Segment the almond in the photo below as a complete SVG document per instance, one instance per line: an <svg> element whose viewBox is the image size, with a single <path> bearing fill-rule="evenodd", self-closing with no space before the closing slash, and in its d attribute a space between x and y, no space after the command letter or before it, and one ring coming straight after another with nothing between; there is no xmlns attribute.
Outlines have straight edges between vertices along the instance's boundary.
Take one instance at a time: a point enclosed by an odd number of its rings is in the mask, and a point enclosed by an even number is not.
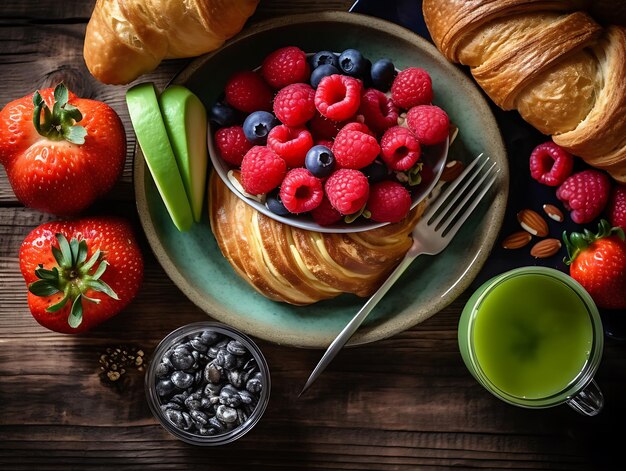
<svg viewBox="0 0 626 471"><path fill-rule="evenodd" d="M523 229L527 231L531 234L540 237L544 237L548 235L548 227L546 222L541 215L540 215L535 211L528 209L524 209L517 214L518 221Z"/></svg>
<svg viewBox="0 0 626 471"><path fill-rule="evenodd" d="M502 242L502 247L505 249L517 249L521 248L525 246L530 242L532 238L531 234L525 231L518 231L507 236Z"/></svg>
<svg viewBox="0 0 626 471"><path fill-rule="evenodd" d="M557 239L553 238L549 238L540 241L535 244L531 249L530 253L532 257L539 258L546 258L550 257L554 255L559 251L561 247L561 242Z"/></svg>
<svg viewBox="0 0 626 471"><path fill-rule="evenodd" d="M450 182L454 180L461 174L464 169L464 163L458 160L453 160L448 162L447 162L443 170L441 175L440 180L444 182Z"/></svg>
<svg viewBox="0 0 626 471"><path fill-rule="evenodd" d="M564 216L561 210L555 206L550 204L544 204L543 209L547 216L554 220L558 222L563 222L564 220Z"/></svg>

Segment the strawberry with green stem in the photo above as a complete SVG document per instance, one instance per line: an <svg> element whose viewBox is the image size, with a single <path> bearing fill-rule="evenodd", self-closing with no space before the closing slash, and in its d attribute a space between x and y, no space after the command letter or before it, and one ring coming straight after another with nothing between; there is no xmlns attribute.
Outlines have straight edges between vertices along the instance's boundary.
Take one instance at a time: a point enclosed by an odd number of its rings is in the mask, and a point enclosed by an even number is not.
<svg viewBox="0 0 626 471"><path fill-rule="evenodd" d="M120 312L135 296L141 283L143 272L143 263L141 254L128 223L114 218L90 218L76 221L46 223L33 230L23 242L20 251L20 269L29 289L28 302L32 315L44 327L63 333L79 333L87 330Z"/></svg>
<svg viewBox="0 0 626 471"><path fill-rule="evenodd" d="M568 237L567 233L563 232L563 239L568 252L568 258L564 261L570 268L570 275L586 289L599 307L611 309L626 309L626 243L623 229L611 226L605 219L599 223L598 233L593 233L586 228L583 233L573 233Z"/></svg>
<svg viewBox="0 0 626 471"><path fill-rule="evenodd" d="M101 196L110 190L122 172L126 156L126 138L123 125L119 117L111 107L99 101L81 98L72 93L61 83L54 90L47 88L8 103L0 112L0 163L4 166L10 183L17 198L26 206L58 215L71 215L81 212Z"/></svg>

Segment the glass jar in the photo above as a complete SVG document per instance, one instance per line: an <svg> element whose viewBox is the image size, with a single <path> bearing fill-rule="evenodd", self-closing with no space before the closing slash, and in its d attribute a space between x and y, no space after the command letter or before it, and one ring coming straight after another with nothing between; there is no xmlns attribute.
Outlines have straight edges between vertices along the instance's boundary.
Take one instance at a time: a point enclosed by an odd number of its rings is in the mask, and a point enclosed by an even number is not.
<svg viewBox="0 0 626 471"><path fill-rule="evenodd" d="M227 325L213 322L197 322L180 327L165 337L156 348L145 376L146 395L151 411L165 429L177 438L191 444L203 446L214 446L233 442L253 428L263 415L269 401L271 382L268 365L258 346L245 334ZM255 390L249 383L234 385L230 382L233 371L237 374L241 373L245 383L247 371L252 371L256 378L260 378L261 390L253 394L247 388ZM236 361L242 345L256 363L256 369L250 358L246 363L251 365L246 369L245 365L228 367L230 362ZM224 368L217 366L212 371L221 372L221 380L209 379L204 370L211 362L223 363ZM196 398L195 406L189 407L195 401L188 396L201 389L205 391L208 386L214 396L203 395ZM221 395L221 389L231 383L230 391L237 397L227 396L225 404ZM233 354L228 351L226 345L216 348L225 340L235 340ZM223 412L228 410L229 417L222 415L227 421L221 422L215 412L221 406ZM211 337L215 333L222 337L211 345L210 340L203 344L203 339ZM183 368L191 356L198 367L194 372L193 367ZM194 385L185 388L175 387L174 378L179 386L190 380L192 376ZM213 402L213 406L198 407L203 398ZM172 353L177 347L182 354L172 362ZM250 397L258 398L256 405L246 404ZM219 359L215 358L217 350L223 350ZM180 428L174 424L177 419L183 424ZM210 422L205 426L201 425L208 418ZM234 410L238 415L232 420ZM178 371L178 377L171 376ZM237 391L244 395L237 395Z"/></svg>

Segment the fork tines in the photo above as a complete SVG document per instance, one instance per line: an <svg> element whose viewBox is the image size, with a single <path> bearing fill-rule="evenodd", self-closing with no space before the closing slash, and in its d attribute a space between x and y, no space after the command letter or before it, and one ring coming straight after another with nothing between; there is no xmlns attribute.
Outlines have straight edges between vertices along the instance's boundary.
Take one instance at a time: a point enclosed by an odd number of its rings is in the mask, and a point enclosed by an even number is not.
<svg viewBox="0 0 626 471"><path fill-rule="evenodd" d="M480 202L497 179L500 170L491 159L480 154L477 158L473 160L461 174L432 203L426 212L423 219L431 229L440 232L442 236L453 236L467 218Z"/></svg>

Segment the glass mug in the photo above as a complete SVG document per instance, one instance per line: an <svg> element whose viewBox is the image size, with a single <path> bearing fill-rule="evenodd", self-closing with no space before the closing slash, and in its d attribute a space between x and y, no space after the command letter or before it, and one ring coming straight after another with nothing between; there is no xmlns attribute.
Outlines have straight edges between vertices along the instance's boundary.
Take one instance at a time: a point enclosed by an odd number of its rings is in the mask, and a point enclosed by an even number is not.
<svg viewBox="0 0 626 471"><path fill-rule="evenodd" d="M523 267L506 272L487 281L468 300L459 321L458 342L464 362L471 373L480 384L497 397L511 404L528 408L547 408L565 403L581 414L593 416L599 413L603 406L603 396L593 378L601 360L604 334L598 310L591 297L577 281L560 271L544 267Z"/></svg>

